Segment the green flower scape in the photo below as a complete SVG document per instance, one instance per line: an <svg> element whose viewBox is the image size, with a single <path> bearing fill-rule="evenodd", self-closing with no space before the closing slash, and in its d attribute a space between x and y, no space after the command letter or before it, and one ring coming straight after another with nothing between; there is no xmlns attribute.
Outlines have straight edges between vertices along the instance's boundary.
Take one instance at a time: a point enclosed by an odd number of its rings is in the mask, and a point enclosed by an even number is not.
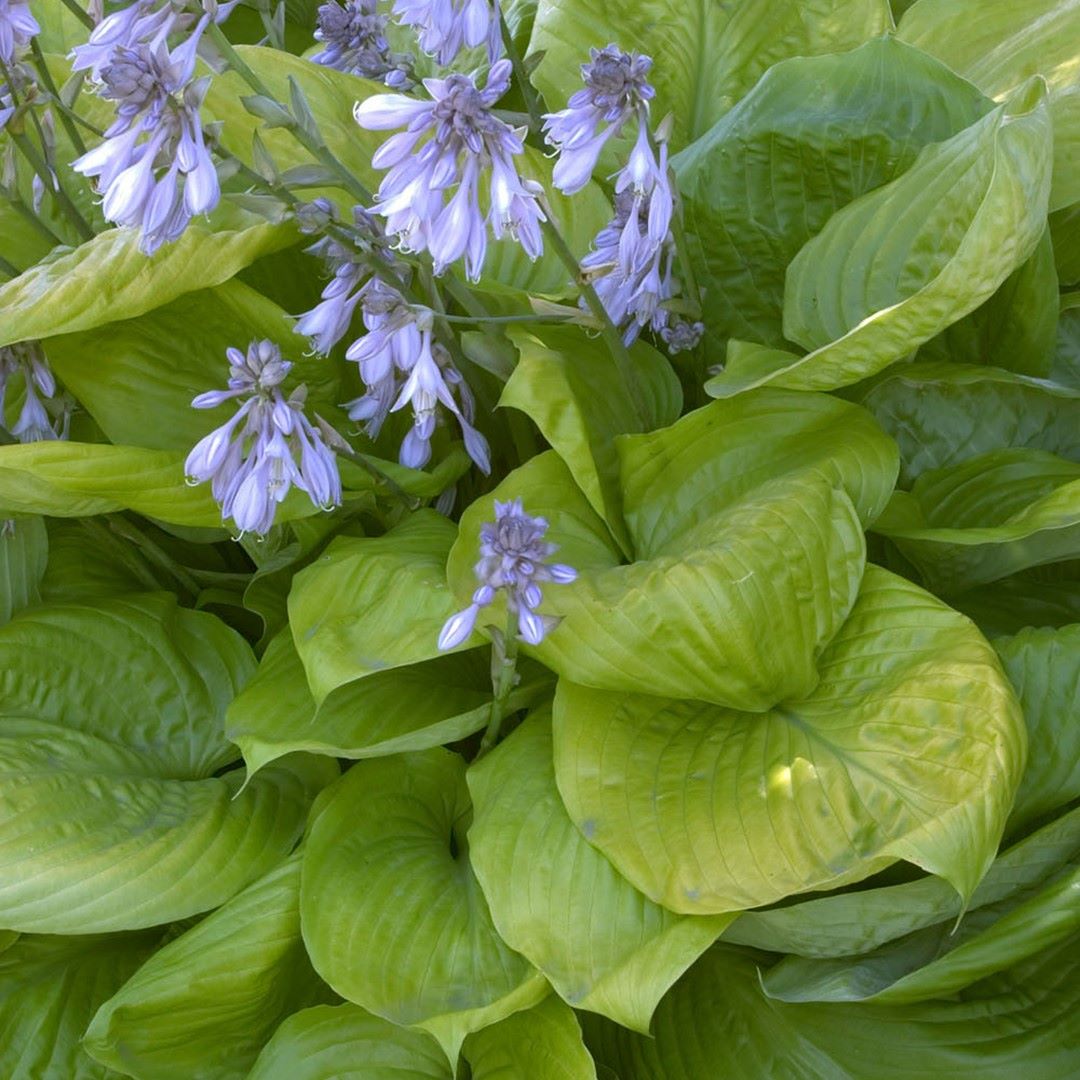
<svg viewBox="0 0 1080 1080"><path fill-rule="evenodd" d="M1080 5L1074 0L386 0L249 2L0 0L0 1080L1073 1080L1080 1075ZM190 201L167 220L89 153L124 151L116 108L142 107L133 51L123 71L82 60L95 24L135 16L169 21L169 49L199 38L199 58L173 70L141 181ZM378 150L431 100L483 134L455 162L482 177L471 217L436 216L404 229L389 210L413 163ZM617 64L620 49L637 82L603 84L611 128L589 157L572 159L584 65ZM630 237L655 253L658 274L617 313L601 238ZM424 342L427 385L414 354L372 376L378 333ZM433 122L409 145L418 162L452 137ZM516 200L501 218L492 159ZM531 554L498 561L527 525ZM558 182L583 159L593 178Z"/></svg>

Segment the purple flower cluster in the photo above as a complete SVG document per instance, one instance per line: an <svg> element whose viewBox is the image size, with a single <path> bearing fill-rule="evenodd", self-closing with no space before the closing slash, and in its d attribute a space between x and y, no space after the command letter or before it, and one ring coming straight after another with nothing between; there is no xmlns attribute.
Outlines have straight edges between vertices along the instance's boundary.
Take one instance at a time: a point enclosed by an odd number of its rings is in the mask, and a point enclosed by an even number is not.
<svg viewBox="0 0 1080 1080"><path fill-rule="evenodd" d="M10 428L10 434L23 443L52 440L66 437L69 412L58 398L55 379L46 359L39 346L29 341L0 348L0 425L4 425L6 395L13 376L21 376L24 393L24 399L17 420ZM59 431L46 407L46 401L53 403L60 415Z"/></svg>
<svg viewBox="0 0 1080 1080"><path fill-rule="evenodd" d="M328 0L318 8L318 24L314 35L325 47L310 58L313 62L341 71L382 82L396 90L406 90L411 87L412 58L405 54L393 53L385 34L388 17L378 14L376 0Z"/></svg>
<svg viewBox="0 0 1080 1080"><path fill-rule="evenodd" d="M502 53L500 0L395 0L392 10L399 22L416 30L421 48L443 66L450 65L463 49L486 44L489 62L494 63Z"/></svg>
<svg viewBox="0 0 1080 1080"><path fill-rule="evenodd" d="M433 312L409 306L399 292L375 277L360 290L363 318L368 333L355 341L346 352L346 358L357 363L366 393L345 406L351 419L364 422L366 434L375 439L389 413L411 406L414 424L401 443L399 462L411 468L421 468L431 459L430 441L434 433L440 405L453 415L461 429L467 453L484 473L490 473L490 454L486 439L473 425L475 410L472 394L445 347L432 339Z"/></svg>
<svg viewBox="0 0 1080 1080"><path fill-rule="evenodd" d="M585 187L595 169L600 154L608 140L620 134L629 119L638 119L639 131L647 127L650 100L655 96L655 90L646 80L653 63L649 57L622 51L612 43L603 49L591 49L589 63L582 65L581 72L585 87L572 95L565 110L545 115L544 131L547 141L558 150L559 157L553 172L554 185L566 194L574 194Z"/></svg>
<svg viewBox="0 0 1080 1080"><path fill-rule="evenodd" d="M27 0L0 0L0 63L10 68L15 62L18 54L40 30L40 26L30 11Z"/></svg>
<svg viewBox="0 0 1080 1080"><path fill-rule="evenodd" d="M545 219L537 200L541 186L519 177L513 159L524 152L523 135L492 114L492 107L508 88L511 64L501 59L491 67L485 89L479 90L471 77L459 74L423 81L433 100L423 101L400 95L376 95L356 105L355 118L362 127L373 130L406 128L388 139L371 159L374 167L389 170L380 185L375 212L385 218L387 232L396 237L401 250L411 252L429 251L437 274L463 256L468 279L478 281L486 254L488 226L495 237L514 236L532 259L538 257L543 246L540 224ZM480 208L481 177L489 173L487 218Z"/></svg>
<svg viewBox="0 0 1080 1080"><path fill-rule="evenodd" d="M213 408L231 399L246 398L232 418L198 442L186 459L185 470L191 484L212 481L212 494L221 507L223 522L231 518L241 533L265 534L273 524L277 505L282 502L293 485L308 494L314 505L326 510L341 504L341 485L335 456L303 412L307 390L301 385L286 399L280 388L291 367L271 341L252 342L246 355L234 348L226 350L230 365L229 390L202 393L191 402L196 409Z"/></svg>
<svg viewBox="0 0 1080 1080"><path fill-rule="evenodd" d="M650 102L656 92L646 79L653 63L649 57L621 51L615 44L591 52L591 61L581 67L585 87L571 96L566 109L546 115L545 134L560 156L553 171L554 184L567 195L578 191L589 182L604 145L634 119L638 133L626 164L615 176L615 215L595 238L593 250L582 261L582 269L591 279L613 322L623 329L625 342L632 343L646 326L662 336L674 351L693 347L701 332L700 324L674 322L664 303L677 292L673 269L676 251L671 228L675 200L668 169L666 135L652 133L649 124Z"/></svg>
<svg viewBox="0 0 1080 1080"><path fill-rule="evenodd" d="M474 593L470 605L447 620L440 634L438 648L445 650L454 648L465 642L473 632L480 610L492 603L499 591L504 592L509 612L516 619L519 637L528 644L538 645L559 620L536 612L543 599L539 582L570 583L577 579L577 571L568 565L547 563L558 547L544 540L548 526L546 519L531 516L524 511L521 498L507 502L495 501L495 522L482 525L480 533L480 559L473 568L480 585Z"/></svg>
<svg viewBox="0 0 1080 1080"><path fill-rule="evenodd" d="M88 69L101 86L100 95L116 103L116 119L105 132L106 140L72 163L75 170L94 179L103 197L103 213L111 222L141 228L140 249L147 255L180 236L193 216L209 213L219 202L220 192L214 161L205 144L199 109L209 84L207 79L193 80L197 49L211 16L203 14L184 41L169 50L169 35L190 26L191 15L176 11L169 3L155 9L141 2L106 18L95 30L87 45L74 49L74 69Z"/></svg>

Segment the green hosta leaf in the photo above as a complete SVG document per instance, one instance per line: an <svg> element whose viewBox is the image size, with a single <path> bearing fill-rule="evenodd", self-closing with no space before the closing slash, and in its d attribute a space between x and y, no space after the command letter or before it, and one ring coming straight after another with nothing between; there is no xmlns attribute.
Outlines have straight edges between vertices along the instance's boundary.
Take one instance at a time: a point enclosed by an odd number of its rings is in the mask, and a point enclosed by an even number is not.
<svg viewBox="0 0 1080 1080"><path fill-rule="evenodd" d="M446 583L444 566L454 537L454 525L432 510L412 514L382 538L337 538L311 566L296 575L289 599L289 615L294 640L316 702L320 705L334 689L380 671L437 657L437 638L444 623L456 607Z"/></svg>
<svg viewBox="0 0 1080 1080"><path fill-rule="evenodd" d="M473 571L481 523L493 519L493 501L522 497L530 512L546 517L561 560L575 566L581 575L572 588L546 588L546 611L563 620L533 653L562 676L596 687L704 699L756 710L808 692L816 681L815 658L850 610L863 569L862 512L872 517L885 502L895 472L895 449L863 412L824 398L771 393L737 403L710 406L657 433L618 439L625 519L639 561L620 567L603 535L603 527L561 462L549 454L534 459L466 510L447 570L461 604L476 589ZM502 625L499 600L485 620Z"/></svg>
<svg viewBox="0 0 1080 1080"><path fill-rule="evenodd" d="M315 806L305 851L301 891L301 911L304 939L316 970L340 995L393 1022L424 1028L436 1037L454 1063L465 1035L539 1001L549 990L543 977L499 938L470 865L466 835L471 812L462 758L441 748L356 764Z"/></svg>
<svg viewBox="0 0 1080 1080"><path fill-rule="evenodd" d="M399 1026L377 1017L350 1003L337 1006L319 1006L296 1013L285 1020L263 1050L248 1076L248 1080L338 1080L344 1077L359 1080L453 1080L453 1074L442 1051L434 1040L423 1032Z"/></svg>
<svg viewBox="0 0 1080 1080"><path fill-rule="evenodd" d="M1077 69L1075 41L1080 31L1080 14L1072 0L1028 0L1019 4L1009 0L920 0L904 14L897 36L940 58L992 97L1002 101L1035 72L1045 77L1051 90L1050 105L1055 133L1053 187L1050 204L1052 210L1080 201L1080 180L1076 177L1080 158L1080 73Z"/></svg>
<svg viewBox="0 0 1080 1080"><path fill-rule="evenodd" d="M619 440L626 516L639 556L657 553L682 542L688 530L700 530L721 505L733 504L772 478L807 472L846 492L864 525L872 523L885 507L892 492L898 466L896 447L866 411L832 397L770 389L729 402L714 402L687 415L666 430Z"/></svg>
<svg viewBox="0 0 1080 1080"><path fill-rule="evenodd" d="M49 542L44 519L33 516L13 519L6 529L0 526L0 624L6 623L16 612L40 602L40 586L49 556Z"/></svg>
<svg viewBox="0 0 1080 1080"><path fill-rule="evenodd" d="M342 398L336 370L326 359L304 357L306 344L294 334L284 310L234 279L211 290L190 293L136 318L50 339L47 347L50 364L67 389L72 391L113 443L188 452L201 438L235 412L235 400L216 410L194 410L190 403L197 393L224 386L228 375L227 346L245 349L250 341L267 337L281 346L284 356L293 362L289 384L307 383L310 407L325 413Z"/></svg>
<svg viewBox="0 0 1080 1080"><path fill-rule="evenodd" d="M308 687L304 670L288 630L271 641L256 675L228 709L228 737L241 748L250 773L285 754L300 750L348 758L380 757L452 743L484 728L489 720L491 697L490 659L483 650L445 657L374 674L333 691L318 708ZM518 667L524 683L512 694L511 707L519 707L553 690L550 674L528 660Z"/></svg>
<svg viewBox="0 0 1080 1080"><path fill-rule="evenodd" d="M858 881L900 858L947 879L966 900L993 859L1024 761L1024 720L992 650L969 622L917 587L875 567L869 567L856 607L819 661L821 683L804 701L787 700L768 713L743 713L706 704L599 692L561 681L555 700L555 767L559 788L574 823L644 895L673 910L698 914L739 910L780 900L786 895Z"/></svg>
<svg viewBox="0 0 1080 1080"><path fill-rule="evenodd" d="M965 909L961 898L940 878L926 877L897 885L847 891L770 910L745 912L725 933L725 938L740 944L814 959L865 954L907 934L940 924L949 934ZM965 919L984 906L1015 902L1045 881L1068 871L1080 850L1080 812L1075 809L1000 853L967 904Z"/></svg>
<svg viewBox="0 0 1080 1080"><path fill-rule="evenodd" d="M895 366L869 388L860 401L899 445L901 457L900 482L907 486L928 470L955 465L991 451L1020 446L1049 452L1080 462L1080 390L990 367L941 363L918 363Z"/></svg>
<svg viewBox="0 0 1080 1080"><path fill-rule="evenodd" d="M48 519L49 551L46 572L41 582L41 597L45 603L58 604L161 588L132 547L113 535L107 525L82 519ZM102 541L103 536L110 540L107 544Z"/></svg>
<svg viewBox="0 0 1080 1080"><path fill-rule="evenodd" d="M1080 389L1080 293L1074 292L1062 296L1054 359L1050 374L1052 379L1073 388Z"/></svg>
<svg viewBox="0 0 1080 1080"><path fill-rule="evenodd" d="M9 718L33 718L96 737L120 739L141 755L151 770L192 777L211 775L237 756L224 735L222 722L227 704L256 669L253 656L242 638L213 615L180 608L172 596L160 594L107 599L25 610L0 630L0 710Z"/></svg>
<svg viewBox="0 0 1080 1080"><path fill-rule="evenodd" d="M951 467L926 472L915 482L910 495L899 493L875 528L895 543L935 591L943 594L959 592L1033 566L1080 555L1080 465L1037 449L995 450Z"/></svg>
<svg viewBox="0 0 1080 1080"><path fill-rule="evenodd" d="M740 364L731 363L710 385L710 393L731 395L768 382L799 389L830 389L856 382L883 369L981 305L1034 252L1044 230L1051 155L1050 123L1042 80L1033 80L1003 105L948 140L925 148L911 168L893 181L843 208L805 245L787 270L784 307L784 336L813 351L784 361L771 354L752 356Z"/></svg>
<svg viewBox="0 0 1080 1080"><path fill-rule="evenodd" d="M790 958L771 970L762 982L769 997L787 1001L850 1001L871 1000L883 1003L904 1003L948 996L989 975L1002 971L1076 934L1080 921L1080 908L1075 899L1080 887L1080 850L1067 871L997 905L988 905L966 915L957 928L943 923L898 940L859 959L813 960Z"/></svg>
<svg viewBox="0 0 1080 1080"><path fill-rule="evenodd" d="M1034 376L1049 375L1055 349L1060 299L1053 247L1048 228L1033 255L1008 277L999 289L977 309L922 346L918 354L919 360L937 360L955 363L988 364Z"/></svg>
<svg viewBox="0 0 1080 1080"><path fill-rule="evenodd" d="M295 243L293 227L263 223L241 223L236 228L212 231L204 224L192 222L179 239L148 258L138 250L139 230L130 228L112 229L49 262L36 265L0 288L0 345L86 330L143 314L187 293L222 283L260 256Z"/></svg>
<svg viewBox="0 0 1080 1080"><path fill-rule="evenodd" d="M647 1033L653 1011L666 990L730 923L730 916L684 917L657 906L636 890L575 828L555 787L549 714L533 714L493 752L470 768L468 778L476 815L469 832L470 856L501 937L540 969L565 1000L575 1007L600 1012L625 1025Z"/></svg>
<svg viewBox="0 0 1080 1080"><path fill-rule="evenodd" d="M987 979L947 1000L910 1005L846 1004L786 1004L768 1001L759 986L760 955L717 947L702 960L661 1004L652 1040L596 1018L586 1018L586 1040L597 1060L615 1069L622 1080L693 1080L711 1076L748 1080L767 1076L779 1080L864 1080L907 1080L953 1075L976 1075L987 1080L1060 1080L1074 1069L1076 1041L1080 1034L1080 939L1072 938L1017 966L1012 971Z"/></svg>
<svg viewBox="0 0 1080 1080"><path fill-rule="evenodd" d="M0 875L0 925L16 930L70 933L139 928L190 916L218 905L282 858L296 842L313 795L331 778L329 763L297 757L266 774L239 795L240 771L214 776L234 755L222 732L223 709L254 666L246 643L213 616L178 608L172 598L161 595L29 609L0 629L0 686L2 690L0 824L3 869Z"/></svg>
<svg viewBox="0 0 1080 1080"><path fill-rule="evenodd" d="M97 1061L127 1075L184 1080L201 1075L243 1078L279 1022L299 1008L329 1000L333 996L312 971L301 939L299 910L300 856L295 854L154 955L96 1012L84 1038L84 1048Z"/></svg>
<svg viewBox="0 0 1080 1080"><path fill-rule="evenodd" d="M595 1065L583 1042L580 1028L573 1012L554 996L550 996L531 1009L517 1013L470 1036L464 1045L464 1056L470 1065L473 1080L517 1080L526 1076L531 1080L596 1080Z"/></svg>
<svg viewBox="0 0 1080 1080"><path fill-rule="evenodd" d="M1080 579L1075 575L1067 579L1044 581L1034 580L1031 572L1022 572L1017 575L997 580L991 584L966 591L950 597L950 604L974 620L986 636L991 638L1018 633L1026 627L1062 627L1080 621Z"/></svg>
<svg viewBox="0 0 1080 1080"><path fill-rule="evenodd" d="M502 394L499 404L520 409L533 419L548 442L557 450L592 506L626 547L629 543L621 515L621 496L618 483L619 463L613 440L617 435L667 426L677 420L682 404L682 394L677 377L665 358L643 342L630 350L646 410L639 417L633 397L606 345L599 339L590 339L577 328L547 328L536 332L516 331L510 335L519 352L519 360Z"/></svg>
<svg viewBox="0 0 1080 1080"><path fill-rule="evenodd" d="M781 347L786 344L782 325L785 272L792 259L840 207L895 178L912 164L922 146L949 138L985 114L992 103L947 68L920 51L883 37L844 54L786 60L769 69L744 99L704 135L672 160L685 206L687 248L706 299L703 318L717 338L741 337Z"/></svg>
<svg viewBox="0 0 1080 1080"><path fill-rule="evenodd" d="M128 934L59 936L24 935L0 953L0 1069L10 1080L32 1080L55 1077L65 1080L111 1080L117 1076L88 1057L80 1044L85 1027L100 1004L126 981L163 938L161 929Z"/></svg>
<svg viewBox="0 0 1080 1080"><path fill-rule="evenodd" d="M351 115L356 101L388 91L383 85L330 69L270 48L246 46L237 51L280 101L289 101L291 79L302 89L317 122L319 133L333 153L360 182L374 192L383 174L371 168L371 156L387 137L387 132L363 130ZM243 108L242 100L251 90L237 75L228 74L214 79L203 110L211 117L224 120L223 142L235 155L250 162L252 133L257 129L279 168L311 164L311 155L284 129L267 129ZM580 258L588 249L594 236L610 217L610 205L597 184L570 199L552 190L550 182L552 164L538 150L528 149L518 164L523 176L543 182L554 218L574 254ZM531 263L515 240L492 242L484 271L484 285L559 296L574 290L571 275L549 246L539 260ZM341 208L351 207L356 198L338 191Z"/></svg>
<svg viewBox="0 0 1080 1080"><path fill-rule="evenodd" d="M1080 796L1080 726L1074 720L1080 712L1080 625L1057 629L1029 629L1009 639L995 641L995 645L1009 678L1017 693L1029 728L1029 753L1028 764L1017 793L1010 824L1010 828L1019 828Z"/></svg>
<svg viewBox="0 0 1080 1080"><path fill-rule="evenodd" d="M1054 251L1057 272L1062 285L1074 286L1080 283L1080 202L1072 206L1051 214L1048 220Z"/></svg>
<svg viewBox="0 0 1080 1080"><path fill-rule="evenodd" d="M865 553L861 524L850 500L819 477L804 475L773 480L710 521L682 548L628 565L581 575L572 588L550 589L552 607L563 619L557 630L532 652L561 675L604 688L699 698L761 710L786 697L808 694L817 680L816 657L851 609L862 576ZM498 497L530 493L514 473L497 491ZM481 519L475 503L462 523L462 536L475 537Z"/></svg>
<svg viewBox="0 0 1080 1080"><path fill-rule="evenodd" d="M887 3L877 0L778 0L765 10L754 0L702 4L685 0L615 0L606 4L593 0L540 0L529 51L545 53L533 77L551 110L562 109L570 95L581 86L579 66L589 60L589 49L615 42L623 49L648 54L654 61L649 77L658 92L651 109L657 122L671 111L675 119L673 146L678 149L702 135L748 91L772 64L792 56L829 53L851 48L892 27Z"/></svg>

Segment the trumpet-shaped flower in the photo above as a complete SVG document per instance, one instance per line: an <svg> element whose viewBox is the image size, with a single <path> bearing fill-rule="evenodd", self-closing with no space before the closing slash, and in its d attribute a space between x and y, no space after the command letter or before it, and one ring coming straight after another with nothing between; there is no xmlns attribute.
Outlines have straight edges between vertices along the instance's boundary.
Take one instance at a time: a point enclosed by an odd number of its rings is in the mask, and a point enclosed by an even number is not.
<svg viewBox="0 0 1080 1080"><path fill-rule="evenodd" d="M514 236L532 259L542 252L541 222L545 219L537 200L540 185L520 178L513 159L525 151L521 133L493 115L492 107L509 86L510 62L502 59L491 67L486 87L481 91L469 76L454 74L444 79L423 80L433 100L425 101L399 95L376 95L358 104L354 115L361 126L371 130L405 127L404 131L390 137L373 156L373 166L388 170L379 189L375 211L385 219L387 232L397 238L400 249L410 252L430 251L436 274L464 256L467 276L477 281L486 255L488 228L496 238ZM488 209L486 217L481 209L481 190L486 176Z"/></svg>
<svg viewBox="0 0 1080 1080"><path fill-rule="evenodd" d="M621 51L616 45L611 44L603 49L591 49L589 63L582 65L581 71L585 86L570 97L567 108L545 115L544 131L548 142L557 149L559 157L553 171L553 184L566 194L573 194L585 187L591 177L602 149L611 138L619 135L628 120L636 117L640 131L647 127L649 104L656 92L646 79L653 63L650 57Z"/></svg>
<svg viewBox="0 0 1080 1080"><path fill-rule="evenodd" d="M490 452L485 438L473 425L475 405L471 392L445 348L432 339L432 312L410 307L396 290L374 277L360 291L364 324L369 332L350 345L345 357L357 363L366 394L345 405L351 419L362 421L367 435L375 439L389 414L410 406L414 424L403 440L399 455L400 464L419 469L431 459L430 441L434 433L440 406L453 415L461 429L467 453L484 473L490 472Z"/></svg>
<svg viewBox="0 0 1080 1080"><path fill-rule="evenodd" d="M307 493L314 504L325 510L341 504L341 485L335 456L303 412L307 391L302 385L286 399L280 387L291 367L274 344L266 340L252 343L245 354L234 348L226 350L231 367L227 390L204 392L191 402L195 408L212 408L232 399L246 398L230 419L199 441L189 454L184 468L190 484L208 481L225 521L231 518L240 531L264 534L272 527L277 508L293 485Z"/></svg>
<svg viewBox="0 0 1080 1080"><path fill-rule="evenodd" d="M411 27L417 34L421 49L435 58L441 66L451 65L462 49L486 45L489 62L494 63L502 53L500 0L395 0L392 11L401 24Z"/></svg>
<svg viewBox="0 0 1080 1080"><path fill-rule="evenodd" d="M141 228L140 249L147 255L180 236L193 216L209 213L218 203L220 192L215 165L205 140L198 110L209 85L206 79L193 81L197 47L211 16L203 15L191 35L170 51L165 38L177 22L166 19L152 42L110 44L107 58L93 61L103 97L116 103L116 117L105 133L107 139L71 164L76 171L94 179L101 194L103 214L113 223Z"/></svg>
<svg viewBox="0 0 1080 1080"><path fill-rule="evenodd" d="M10 428L10 434L23 443L58 439L66 436L68 411L58 395L54 376L42 351L36 343L24 342L0 348L0 427L4 424L6 395L13 376L21 375L24 394L23 402L18 416ZM48 402L61 418L55 424L47 406Z"/></svg>
<svg viewBox="0 0 1080 1080"><path fill-rule="evenodd" d="M376 0L328 0L318 8L318 24L314 36L325 48L311 57L312 62L383 83L396 90L405 90L411 87L412 58L405 54L392 53L385 32L388 17L378 14Z"/></svg>
<svg viewBox="0 0 1080 1080"><path fill-rule="evenodd" d="M553 564L548 561L558 546L544 540L549 525L545 519L532 516L524 511L521 498L508 502L495 501L495 522L482 525L480 532L480 559L473 568L479 585L469 606L454 615L444 624L438 643L440 649L452 649L465 642L473 631L480 609L491 604L500 591L504 593L509 611L516 621L519 638L529 644L538 645L559 620L536 612L543 599L540 582L567 584L577 579L577 570L565 564Z"/></svg>
<svg viewBox="0 0 1080 1080"><path fill-rule="evenodd" d="M40 26L32 14L26 0L0 0L0 62L10 68L16 60L18 54L40 30Z"/></svg>

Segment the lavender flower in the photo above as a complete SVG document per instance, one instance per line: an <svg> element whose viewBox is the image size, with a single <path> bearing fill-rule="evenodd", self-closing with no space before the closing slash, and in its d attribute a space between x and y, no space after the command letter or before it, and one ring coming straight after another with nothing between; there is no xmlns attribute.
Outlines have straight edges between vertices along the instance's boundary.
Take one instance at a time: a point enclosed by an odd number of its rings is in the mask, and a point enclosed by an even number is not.
<svg viewBox="0 0 1080 1080"><path fill-rule="evenodd" d="M212 408L230 399L247 398L232 418L198 442L186 459L185 470L191 485L211 480L213 497L220 503L223 521L232 518L240 532L266 533L273 524L277 507L293 485L306 492L315 505L325 510L341 504L341 485L335 456L303 412L307 389L301 385L286 400L280 388L291 367L271 341L253 341L245 355L233 347L226 351L230 364L229 390L202 393L191 402L195 408Z"/></svg>
<svg viewBox="0 0 1080 1080"><path fill-rule="evenodd" d="M209 84L208 79L193 81L197 47L211 16L203 15L188 38L170 51L165 39L178 22L172 15L162 18L161 11L172 12L169 6L145 16L151 26L161 25L150 42L108 44L92 56L82 58L101 82L101 96L117 103L116 119L106 131L106 140L71 164L76 171L95 179L103 197L103 212L111 222L141 228L140 249L148 255L180 236L194 215L209 213L218 203L220 192L214 161L205 143L199 110ZM132 27L125 23L113 26L117 36ZM98 27L98 32L108 25L112 15Z"/></svg>
<svg viewBox="0 0 1080 1080"><path fill-rule="evenodd" d="M364 323L369 332L354 342L346 352L346 358L357 363L366 394L344 405L351 419L364 421L365 431L374 440L389 413L411 406L414 425L402 442L399 455L400 464L421 469L431 458L430 442L435 429L440 404L458 420L469 456L485 474L490 472L490 451L484 437L473 425L475 407L471 392L445 348L432 338L433 313L408 306L399 292L374 277L360 291Z"/></svg>
<svg viewBox="0 0 1080 1080"><path fill-rule="evenodd" d="M392 11L400 23L416 30L421 48L443 66L451 65L462 49L486 44L489 62L494 63L502 54L500 0L395 0Z"/></svg>
<svg viewBox="0 0 1080 1080"><path fill-rule="evenodd" d="M28 44L32 38L40 32L40 27L30 11L26 0L0 0L0 62L9 67L15 62L18 52Z"/></svg>
<svg viewBox="0 0 1080 1080"><path fill-rule="evenodd" d="M521 498L507 502L495 501L495 522L482 525L480 532L480 559L473 569L480 584L474 594L470 605L447 620L440 634L437 646L443 650L452 649L466 641L473 631L480 610L493 602L498 591L504 591L509 612L516 618L519 637L528 644L538 645L559 620L536 612L543 598L539 582L572 583L577 577L577 571L568 565L547 563L558 547L544 540L548 525L545 519L531 516L524 511Z"/></svg>
<svg viewBox="0 0 1080 1080"><path fill-rule="evenodd" d="M411 57L405 54L392 53L385 32L387 17L378 14L376 0L345 0L344 4L329 0L318 8L318 24L314 37L325 45L324 49L310 58L313 62L362 77L383 82L394 90L407 90L412 86L411 71Z"/></svg>
<svg viewBox="0 0 1080 1080"><path fill-rule="evenodd" d="M627 121L633 117L638 120L639 132L647 126L649 103L656 92L646 79L653 63L650 57L621 51L616 45L612 44L600 50L590 49L590 62L580 68L586 87L572 95L566 109L545 115L544 131L548 142L560 153L553 172L553 184L566 194L573 194L585 187L591 177L602 149L609 139L620 134Z"/></svg>
<svg viewBox="0 0 1080 1080"><path fill-rule="evenodd" d="M54 376L39 345L30 341L0 348L0 424L4 424L6 395L12 376L21 376L24 389L24 401L16 422L10 427L10 434L23 443L54 440L66 437L70 410L58 394ZM59 418L55 427L47 405L52 405Z"/></svg>
<svg viewBox="0 0 1080 1080"><path fill-rule="evenodd" d="M407 128L388 139L372 158L373 166L389 170L380 187L375 212L385 218L387 231L397 237L400 249L410 252L430 251L437 274L464 255L467 275L473 282L479 279L487 248L487 225L497 239L512 234L532 259L543 251L540 224L545 219L536 199L541 186L519 177L512 158L524 152L523 135L493 115L491 108L509 86L510 62L502 59L491 66L485 90L480 91L470 77L458 74L423 81L434 101L422 101L399 95L376 95L358 104L353 114L362 127L373 130ZM488 172L488 212L486 220L480 208L481 177ZM415 155L412 150L425 139Z"/></svg>

